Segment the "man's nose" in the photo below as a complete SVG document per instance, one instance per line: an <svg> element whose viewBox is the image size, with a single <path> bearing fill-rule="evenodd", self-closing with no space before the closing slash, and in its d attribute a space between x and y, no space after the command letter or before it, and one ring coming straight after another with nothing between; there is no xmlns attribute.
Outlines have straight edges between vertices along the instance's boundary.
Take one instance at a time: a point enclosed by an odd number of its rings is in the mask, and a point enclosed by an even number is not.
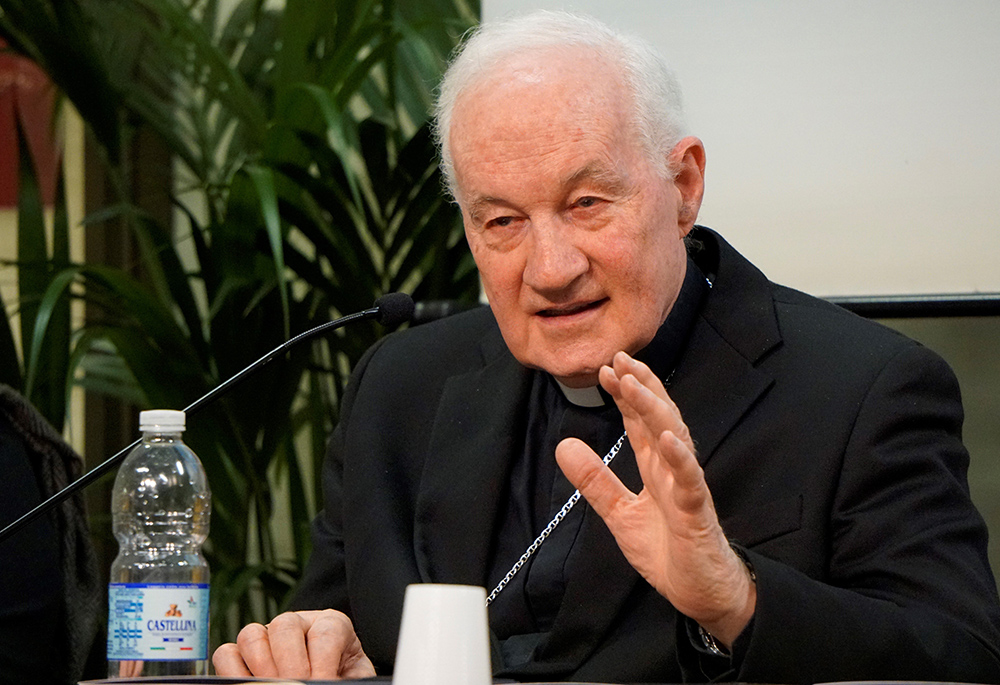
<svg viewBox="0 0 1000 685"><path fill-rule="evenodd" d="M528 286L541 293L548 293L564 290L570 286L589 269L587 256L573 242L572 228L555 220L541 221L532 222L529 250L522 279Z"/></svg>

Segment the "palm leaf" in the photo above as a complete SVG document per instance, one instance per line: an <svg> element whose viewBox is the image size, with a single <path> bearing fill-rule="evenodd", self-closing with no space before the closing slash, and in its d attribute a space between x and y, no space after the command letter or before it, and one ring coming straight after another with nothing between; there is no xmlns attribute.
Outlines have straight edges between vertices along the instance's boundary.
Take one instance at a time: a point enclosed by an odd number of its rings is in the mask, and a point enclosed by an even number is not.
<svg viewBox="0 0 1000 685"><path fill-rule="evenodd" d="M260 205L260 209L272 254L277 283L281 299L284 331L286 337L290 335L289 324L289 299L287 285L284 276L285 264L283 248L283 237L278 209L278 202L273 171L269 168L253 165L244 168L256 190Z"/></svg>
<svg viewBox="0 0 1000 685"><path fill-rule="evenodd" d="M31 347L33 334L42 296L48 286L48 250L40 189L34 172L33 165L27 142L18 124L19 176L18 215L17 220L18 241L18 282L20 297L20 309L21 340L26 349ZM33 388L27 388L27 394L30 399Z"/></svg>

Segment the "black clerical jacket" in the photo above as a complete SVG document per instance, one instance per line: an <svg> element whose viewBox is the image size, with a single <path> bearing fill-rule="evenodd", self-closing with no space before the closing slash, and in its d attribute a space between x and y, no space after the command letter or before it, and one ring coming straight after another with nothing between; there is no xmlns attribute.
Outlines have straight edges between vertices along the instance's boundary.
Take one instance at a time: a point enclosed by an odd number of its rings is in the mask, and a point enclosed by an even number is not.
<svg viewBox="0 0 1000 685"><path fill-rule="evenodd" d="M757 610L742 653L724 679L748 682L818 682L835 680L892 679L1000 682L1000 608L986 553L986 527L969 499L966 478L968 457L960 438L962 411L956 379L939 357L895 332L798 292L774 285L715 233L699 228L693 258L713 282L669 387L694 439L725 532L747 550L757 576ZM405 586L414 582L485 584L498 507L512 455L523 445L526 394L532 373L511 357L487 308L389 336L371 350L355 370L329 450L324 475L325 508L314 523L314 552L294 604L297 608L338 608L351 616L366 652L383 673L392 667ZM699 681L713 676L692 646L683 618L630 568L603 522L588 507L570 567L566 593L550 634L518 677L524 680L651 682ZM642 485L630 449L623 449L614 470L636 492Z"/></svg>

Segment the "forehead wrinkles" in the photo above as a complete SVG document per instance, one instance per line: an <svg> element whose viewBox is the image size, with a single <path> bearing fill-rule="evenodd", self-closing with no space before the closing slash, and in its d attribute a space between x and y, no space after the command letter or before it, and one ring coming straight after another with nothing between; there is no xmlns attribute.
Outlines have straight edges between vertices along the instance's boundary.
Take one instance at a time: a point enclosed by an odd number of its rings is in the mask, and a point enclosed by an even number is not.
<svg viewBox="0 0 1000 685"><path fill-rule="evenodd" d="M586 117L565 125L526 127L520 136L501 126L496 127L486 126L478 127L468 139L456 169L456 178L460 181L468 180L473 185L461 184L472 195L480 193L491 194L490 187L502 187L509 180L533 176L532 188L541 192L566 191L585 184L613 194L624 194L633 184L632 173L645 159L626 132L609 117L595 118Z"/></svg>

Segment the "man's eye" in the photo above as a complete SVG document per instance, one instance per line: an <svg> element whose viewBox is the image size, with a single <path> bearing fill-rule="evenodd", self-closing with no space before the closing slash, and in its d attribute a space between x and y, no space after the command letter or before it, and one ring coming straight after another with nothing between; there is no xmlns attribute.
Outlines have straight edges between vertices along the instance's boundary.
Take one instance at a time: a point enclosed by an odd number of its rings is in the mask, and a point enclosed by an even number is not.
<svg viewBox="0 0 1000 685"><path fill-rule="evenodd" d="M502 228L510 226L514 221L513 217L507 216L502 216L493 219L487 222L487 226L498 227Z"/></svg>
<svg viewBox="0 0 1000 685"><path fill-rule="evenodd" d="M586 196L581 198L576 201L575 205L582 208L587 208L595 206L600 201L597 197Z"/></svg>

